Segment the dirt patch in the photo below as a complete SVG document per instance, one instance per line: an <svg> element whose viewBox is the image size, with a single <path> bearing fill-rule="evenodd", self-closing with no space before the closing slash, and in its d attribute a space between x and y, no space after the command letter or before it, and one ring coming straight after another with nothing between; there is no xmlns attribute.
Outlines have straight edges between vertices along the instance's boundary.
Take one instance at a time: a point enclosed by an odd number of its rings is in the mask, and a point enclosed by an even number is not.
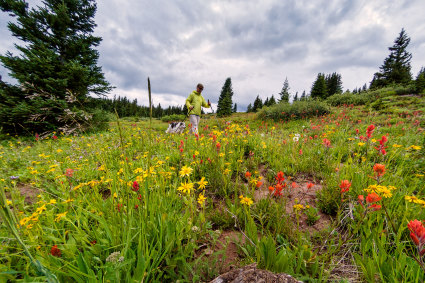
<svg viewBox="0 0 425 283"><path fill-rule="evenodd" d="M285 209L288 214L292 215L292 218L295 224L297 220L293 205L300 204L305 208L307 205L311 207L317 208L317 192L322 189L322 185L311 176L304 175L300 175L287 182L287 187L283 190L283 196L279 196L286 199L285 205ZM318 210L319 219L311 226L307 224L307 216L300 211L298 219L298 223L300 230L311 233L325 229L330 226L331 220L329 215L325 214ZM264 185L254 192L254 198L256 202L262 199L273 197L270 192L267 185ZM262 173L265 174L264 170Z"/></svg>
<svg viewBox="0 0 425 283"><path fill-rule="evenodd" d="M283 273L277 274L265 270L257 269L256 264L254 263L238 269L233 270L221 275L210 282L211 283L246 283L250 282L269 283L279 282L284 283L284 282L293 283L302 282L297 280L291 276Z"/></svg>
<svg viewBox="0 0 425 283"><path fill-rule="evenodd" d="M19 191L20 195L24 197L24 203L30 205L36 202L37 200L37 195L38 195L43 192L42 191L41 189L30 186L32 185L22 184L21 183L17 185L16 189ZM6 192L6 198L10 200L11 198L10 192Z"/></svg>

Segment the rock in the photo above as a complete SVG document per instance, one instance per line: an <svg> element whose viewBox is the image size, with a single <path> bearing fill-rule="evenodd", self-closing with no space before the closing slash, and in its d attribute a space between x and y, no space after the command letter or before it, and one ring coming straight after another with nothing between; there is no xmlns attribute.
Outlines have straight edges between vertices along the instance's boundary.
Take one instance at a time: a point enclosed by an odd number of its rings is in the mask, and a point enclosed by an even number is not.
<svg viewBox="0 0 425 283"><path fill-rule="evenodd" d="M294 283L303 282L297 280L291 276L283 273L277 274L273 273L269 271L258 269L256 267L256 263L237 269L233 270L221 275L210 282L211 283L249 283L253 282L262 283Z"/></svg>

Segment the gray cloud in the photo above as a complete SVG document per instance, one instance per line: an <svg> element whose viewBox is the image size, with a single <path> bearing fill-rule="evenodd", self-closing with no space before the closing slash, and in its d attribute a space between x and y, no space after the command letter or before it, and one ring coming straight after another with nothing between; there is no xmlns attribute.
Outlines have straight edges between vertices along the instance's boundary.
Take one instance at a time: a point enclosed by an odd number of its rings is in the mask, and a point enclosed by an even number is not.
<svg viewBox="0 0 425 283"><path fill-rule="evenodd" d="M99 63L102 67L106 77L116 88L110 95L125 95L146 104L147 76L151 79L155 102L164 105L182 105L186 96L192 91L197 83L201 82L205 84L204 96L216 102L223 84L227 77L231 77L235 94L233 98L241 111L258 96L263 98L279 92L287 76L292 92L310 91L311 85L318 72L337 72L341 74L345 88L353 89L369 81L382 63L399 32L403 26L412 40L408 50L413 53L412 74L416 75L425 60L425 34L425 23L422 19L425 4L423 0L390 1L382 0L373 1L359 0L281 1L277 0L253 1L234 0L192 1L104 0L98 2L95 34L104 38L98 49L100 53ZM13 39L3 23L9 20L8 15L0 15L0 53L13 49ZM0 74L4 75L5 69L0 66Z"/></svg>

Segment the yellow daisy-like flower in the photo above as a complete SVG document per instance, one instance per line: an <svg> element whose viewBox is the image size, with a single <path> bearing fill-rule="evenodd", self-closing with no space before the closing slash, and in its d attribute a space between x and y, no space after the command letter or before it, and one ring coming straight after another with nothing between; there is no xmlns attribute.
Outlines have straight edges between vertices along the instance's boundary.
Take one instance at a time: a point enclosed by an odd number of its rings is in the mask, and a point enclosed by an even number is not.
<svg viewBox="0 0 425 283"><path fill-rule="evenodd" d="M206 198L204 195L205 194L199 194L199 196L197 202L202 206L204 206Z"/></svg>
<svg viewBox="0 0 425 283"><path fill-rule="evenodd" d="M359 142L358 145L361 146L365 145L365 143L361 142Z"/></svg>
<svg viewBox="0 0 425 283"><path fill-rule="evenodd" d="M62 218L66 216L67 212L67 211L63 213L61 213L56 215L55 222L59 222Z"/></svg>
<svg viewBox="0 0 425 283"><path fill-rule="evenodd" d="M409 202L415 202L413 201L418 200L418 198L414 196L405 196L405 200Z"/></svg>
<svg viewBox="0 0 425 283"><path fill-rule="evenodd" d="M192 168L187 166L183 166L181 170L180 169L179 173L181 177L188 176L192 173L193 169Z"/></svg>
<svg viewBox="0 0 425 283"><path fill-rule="evenodd" d="M50 199L49 203L47 204L55 204L58 202L54 199Z"/></svg>
<svg viewBox="0 0 425 283"><path fill-rule="evenodd" d="M181 183L181 185L177 190L182 192L186 194L190 194L191 190L193 189L194 185L193 183L188 183L184 182L186 183Z"/></svg>
<svg viewBox="0 0 425 283"><path fill-rule="evenodd" d="M293 207L293 209L299 211L305 208L304 207L302 204L295 204Z"/></svg>
<svg viewBox="0 0 425 283"><path fill-rule="evenodd" d="M205 189L206 185L208 185L208 181L205 181L205 177L202 177L200 181L198 183L200 191L201 190Z"/></svg>
<svg viewBox="0 0 425 283"><path fill-rule="evenodd" d="M242 194L240 197L240 200L241 198L240 203L244 205L251 206L253 204L253 200L252 199L248 197L244 197Z"/></svg>
<svg viewBox="0 0 425 283"><path fill-rule="evenodd" d="M403 146L398 144L397 144L393 144L392 147L397 148L399 148Z"/></svg>
<svg viewBox="0 0 425 283"><path fill-rule="evenodd" d="M230 169L226 168L223 173L224 175L228 175L231 171Z"/></svg>

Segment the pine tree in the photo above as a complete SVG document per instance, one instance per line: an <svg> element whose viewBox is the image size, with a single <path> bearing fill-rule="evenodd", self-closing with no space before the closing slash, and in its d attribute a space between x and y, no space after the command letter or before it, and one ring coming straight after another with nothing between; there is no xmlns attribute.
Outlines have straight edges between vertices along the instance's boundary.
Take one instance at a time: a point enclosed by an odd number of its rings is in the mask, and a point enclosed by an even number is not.
<svg viewBox="0 0 425 283"><path fill-rule="evenodd" d="M303 90L303 92L300 98L300 101L303 101L307 99L305 90Z"/></svg>
<svg viewBox="0 0 425 283"><path fill-rule="evenodd" d="M222 88L220 96L218 101L217 112L217 116L227 116L231 115L232 111L232 104L233 106L232 100L233 92L232 87L231 78L227 78Z"/></svg>
<svg viewBox="0 0 425 283"><path fill-rule="evenodd" d="M237 104L235 103L232 110L232 113L236 113L237 111Z"/></svg>
<svg viewBox="0 0 425 283"><path fill-rule="evenodd" d="M285 102L289 102L290 93L289 92L289 88L290 90L288 79L286 78L281 91L279 94L280 96L280 103L281 101Z"/></svg>
<svg viewBox="0 0 425 283"><path fill-rule="evenodd" d="M422 67L416 78L415 84L415 88L417 93L424 93L425 91L425 67Z"/></svg>
<svg viewBox="0 0 425 283"><path fill-rule="evenodd" d="M341 75L335 72L330 75L327 75L325 79L326 81L327 92L327 96L330 96L338 93L342 93L343 90L342 83Z"/></svg>
<svg viewBox="0 0 425 283"><path fill-rule="evenodd" d="M410 39L403 28L398 36L394 42L394 46L389 47L390 55L385 59L383 64L380 68L380 72L375 73L371 83L370 88L375 88L384 87L393 84L402 84L409 83L412 79L410 60L411 60L412 56L407 50L407 46L410 44Z"/></svg>
<svg viewBox="0 0 425 283"><path fill-rule="evenodd" d="M96 10L96 4L94 0L44 0L42 5L30 9L24 0L0 0L0 10L15 17L16 21L9 22L8 26L13 35L23 41L23 45L15 45L20 54L16 55L8 52L0 57L0 61L10 72L11 76L18 81L18 86L7 83L1 83L0 100L0 126L7 132L25 133L61 130L69 133L75 130L82 130L91 123L91 115L83 106L91 94L103 95L112 89L97 64L99 54L94 48L100 44L101 38L92 35L95 27L94 18Z"/></svg>
<svg viewBox="0 0 425 283"><path fill-rule="evenodd" d="M267 96L266 100L265 100L263 105L265 106L269 106L269 99Z"/></svg>
<svg viewBox="0 0 425 283"><path fill-rule="evenodd" d="M267 106L271 106L276 104L276 101L273 94L269 100L269 105Z"/></svg>
<svg viewBox="0 0 425 283"><path fill-rule="evenodd" d="M319 73L317 77L315 82L313 84L311 91L311 97L314 98L318 98L325 99L327 96L327 90L325 78L324 74L320 73Z"/></svg>
<svg viewBox="0 0 425 283"><path fill-rule="evenodd" d="M251 102L249 105L248 103L247 110L246 112L248 113L253 112Z"/></svg>
<svg viewBox="0 0 425 283"><path fill-rule="evenodd" d="M252 110L253 112L257 112L259 110L263 107L263 103L261 98L260 98L258 94L254 102Z"/></svg>
<svg viewBox="0 0 425 283"><path fill-rule="evenodd" d="M298 93L297 91L294 97L293 101L298 101Z"/></svg>

